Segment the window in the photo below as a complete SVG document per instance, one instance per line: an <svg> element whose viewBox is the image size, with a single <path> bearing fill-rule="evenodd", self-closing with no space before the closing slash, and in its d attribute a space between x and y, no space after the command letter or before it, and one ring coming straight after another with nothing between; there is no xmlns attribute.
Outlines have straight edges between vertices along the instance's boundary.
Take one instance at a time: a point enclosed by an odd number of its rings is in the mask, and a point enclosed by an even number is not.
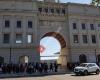
<svg viewBox="0 0 100 80"><path fill-rule="evenodd" d="M42 12L42 8L38 8L38 11L41 12Z"/></svg>
<svg viewBox="0 0 100 80"><path fill-rule="evenodd" d="M62 14L65 14L66 13L64 8L63 10L62 8Z"/></svg>
<svg viewBox="0 0 100 80"><path fill-rule="evenodd" d="M47 14L48 12L48 8L45 8L44 10Z"/></svg>
<svg viewBox="0 0 100 80"><path fill-rule="evenodd" d="M82 29L85 30L86 28L85 23L80 24L82 25Z"/></svg>
<svg viewBox="0 0 100 80"><path fill-rule="evenodd" d="M0 64L4 64L4 57L1 57L0 55Z"/></svg>
<svg viewBox="0 0 100 80"><path fill-rule="evenodd" d="M94 30L94 25L92 24L90 24L90 29L93 30Z"/></svg>
<svg viewBox="0 0 100 80"><path fill-rule="evenodd" d="M80 55L79 56L79 62L82 63L86 63L87 62L87 58L86 55L82 54Z"/></svg>
<svg viewBox="0 0 100 80"><path fill-rule="evenodd" d="M10 27L10 21L9 20L5 20L5 26L6 28Z"/></svg>
<svg viewBox="0 0 100 80"><path fill-rule="evenodd" d="M32 43L33 41L33 39L32 34L28 34L27 37L27 43Z"/></svg>
<svg viewBox="0 0 100 80"><path fill-rule="evenodd" d="M32 25L32 21L28 21L28 28L32 28L33 24Z"/></svg>
<svg viewBox="0 0 100 80"><path fill-rule="evenodd" d="M56 11L59 15L60 14L60 10L58 9L56 9Z"/></svg>
<svg viewBox="0 0 100 80"><path fill-rule="evenodd" d="M77 29L76 23L73 23L73 29Z"/></svg>
<svg viewBox="0 0 100 80"><path fill-rule="evenodd" d="M78 35L73 35L73 37L74 43L78 43L79 42L78 39Z"/></svg>
<svg viewBox="0 0 100 80"><path fill-rule="evenodd" d="M88 43L87 36L88 35L84 35L82 36L83 38L83 43Z"/></svg>
<svg viewBox="0 0 100 80"><path fill-rule="evenodd" d="M97 60L100 64L100 54L98 55L97 56Z"/></svg>
<svg viewBox="0 0 100 80"><path fill-rule="evenodd" d="M4 34L3 41L3 43L9 43L10 41L10 34Z"/></svg>
<svg viewBox="0 0 100 80"><path fill-rule="evenodd" d="M22 34L16 34L16 43L22 43Z"/></svg>
<svg viewBox="0 0 100 80"><path fill-rule="evenodd" d="M93 64L88 64L87 67L93 67Z"/></svg>
<svg viewBox="0 0 100 80"><path fill-rule="evenodd" d="M54 9L49 10L52 12L50 13L54 13Z"/></svg>
<svg viewBox="0 0 100 80"><path fill-rule="evenodd" d="M98 27L100 27L100 24L98 24Z"/></svg>
<svg viewBox="0 0 100 80"><path fill-rule="evenodd" d="M17 21L17 28L21 28L21 21Z"/></svg>
<svg viewBox="0 0 100 80"><path fill-rule="evenodd" d="M95 35L91 35L92 41L92 43L96 43L96 36Z"/></svg>
<svg viewBox="0 0 100 80"><path fill-rule="evenodd" d="M97 65L90 63L92 64L88 64L87 67L95 67Z"/></svg>

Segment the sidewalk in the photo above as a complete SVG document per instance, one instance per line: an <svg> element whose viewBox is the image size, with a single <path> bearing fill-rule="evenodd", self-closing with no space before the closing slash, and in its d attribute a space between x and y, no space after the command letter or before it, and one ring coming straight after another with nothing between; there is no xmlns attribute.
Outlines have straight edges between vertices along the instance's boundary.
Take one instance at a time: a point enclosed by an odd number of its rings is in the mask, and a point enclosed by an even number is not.
<svg viewBox="0 0 100 80"><path fill-rule="evenodd" d="M15 73L7 74L0 74L0 78L10 78L23 77L37 77L42 76L55 75L66 74L70 74L72 72L68 71L61 71L63 72L59 71L57 72L53 72L43 73L45 72L41 73L38 72L30 74L24 73L17 73L13 74Z"/></svg>

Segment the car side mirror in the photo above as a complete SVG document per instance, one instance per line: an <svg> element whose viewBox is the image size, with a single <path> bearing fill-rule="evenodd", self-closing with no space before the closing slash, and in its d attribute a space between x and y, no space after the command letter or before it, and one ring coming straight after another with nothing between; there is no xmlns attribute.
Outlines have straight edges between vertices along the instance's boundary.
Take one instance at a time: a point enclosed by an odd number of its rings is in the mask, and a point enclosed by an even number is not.
<svg viewBox="0 0 100 80"><path fill-rule="evenodd" d="M88 65L87 68L90 68Z"/></svg>

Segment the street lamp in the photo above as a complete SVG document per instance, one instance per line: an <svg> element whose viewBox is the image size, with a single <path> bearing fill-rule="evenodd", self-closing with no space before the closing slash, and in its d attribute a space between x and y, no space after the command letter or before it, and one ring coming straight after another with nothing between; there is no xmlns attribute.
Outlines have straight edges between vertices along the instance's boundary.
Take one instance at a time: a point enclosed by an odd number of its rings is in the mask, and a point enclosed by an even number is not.
<svg viewBox="0 0 100 80"><path fill-rule="evenodd" d="M12 52L11 51L11 46L10 48L10 52L9 59L9 63L11 63Z"/></svg>

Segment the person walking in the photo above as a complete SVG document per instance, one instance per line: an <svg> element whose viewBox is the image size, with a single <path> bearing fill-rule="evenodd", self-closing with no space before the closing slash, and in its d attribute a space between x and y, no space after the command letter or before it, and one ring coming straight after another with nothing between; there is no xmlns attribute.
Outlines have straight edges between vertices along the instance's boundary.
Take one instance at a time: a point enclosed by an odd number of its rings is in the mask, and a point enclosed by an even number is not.
<svg viewBox="0 0 100 80"><path fill-rule="evenodd" d="M52 70L53 72L53 63L50 63L49 69L51 73Z"/></svg>

